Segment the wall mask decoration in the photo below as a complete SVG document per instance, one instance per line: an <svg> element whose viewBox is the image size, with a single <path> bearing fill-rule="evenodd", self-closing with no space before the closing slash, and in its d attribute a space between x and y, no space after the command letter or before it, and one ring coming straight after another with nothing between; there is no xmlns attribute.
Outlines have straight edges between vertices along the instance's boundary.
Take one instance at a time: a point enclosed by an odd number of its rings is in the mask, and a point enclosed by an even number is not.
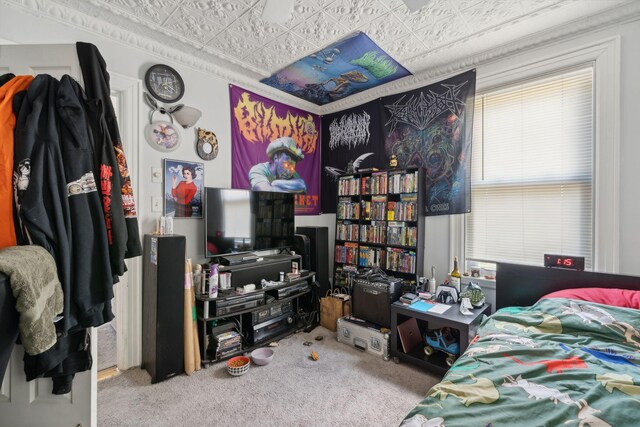
<svg viewBox="0 0 640 427"><path fill-rule="evenodd" d="M197 136L196 149L198 156L204 160L208 161L216 158L218 154L218 140L215 134L211 131L201 128L196 128L197 132Z"/></svg>

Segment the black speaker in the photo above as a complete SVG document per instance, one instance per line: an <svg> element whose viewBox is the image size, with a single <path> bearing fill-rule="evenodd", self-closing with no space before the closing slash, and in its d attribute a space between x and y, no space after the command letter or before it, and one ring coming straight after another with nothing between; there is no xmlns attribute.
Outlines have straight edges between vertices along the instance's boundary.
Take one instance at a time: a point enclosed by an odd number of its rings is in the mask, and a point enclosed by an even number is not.
<svg viewBox="0 0 640 427"><path fill-rule="evenodd" d="M402 281L397 281L388 283L356 279L353 284L351 310L353 315L358 318L371 322L383 327L390 328L391 304L399 299L402 292Z"/></svg>
<svg viewBox="0 0 640 427"><path fill-rule="evenodd" d="M296 234L308 236L309 240L309 255L306 256L297 250L295 251L302 256L303 262L302 268L316 272L316 280L319 284L318 295L323 297L331 287L329 280L329 270L328 237L328 227L314 226L300 226L296 228ZM310 260L309 265L304 263L305 258Z"/></svg>
<svg viewBox="0 0 640 427"><path fill-rule="evenodd" d="M145 235L144 239L142 325L142 368L147 370L151 377L151 382L156 383L184 371L184 291L185 269L185 237L176 235Z"/></svg>
<svg viewBox="0 0 640 427"><path fill-rule="evenodd" d="M312 265L311 260L311 246L310 239L307 235L301 234L295 234L295 245L293 249L297 254L301 256L301 268L312 270L310 266Z"/></svg>

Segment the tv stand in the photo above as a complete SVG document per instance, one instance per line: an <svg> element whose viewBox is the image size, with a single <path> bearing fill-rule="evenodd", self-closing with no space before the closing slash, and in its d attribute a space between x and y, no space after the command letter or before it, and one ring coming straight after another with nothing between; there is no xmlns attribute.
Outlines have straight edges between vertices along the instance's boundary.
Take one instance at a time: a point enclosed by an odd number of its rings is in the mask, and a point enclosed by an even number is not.
<svg viewBox="0 0 640 427"><path fill-rule="evenodd" d="M300 262L300 255L265 255L260 262L248 262L220 267L220 273L231 273L231 287L236 288L251 283L256 285L255 291L238 294L231 289L219 292L216 298L196 293L196 309L202 366L206 369L209 365L252 350L283 338L306 327L311 323L317 323L314 313L315 283L315 274L312 270L297 279L263 288L261 284L261 279L278 281L280 272L290 272L292 261ZM223 355L216 354L214 335L232 329L241 335L241 347ZM233 256L243 257L252 255L245 253Z"/></svg>

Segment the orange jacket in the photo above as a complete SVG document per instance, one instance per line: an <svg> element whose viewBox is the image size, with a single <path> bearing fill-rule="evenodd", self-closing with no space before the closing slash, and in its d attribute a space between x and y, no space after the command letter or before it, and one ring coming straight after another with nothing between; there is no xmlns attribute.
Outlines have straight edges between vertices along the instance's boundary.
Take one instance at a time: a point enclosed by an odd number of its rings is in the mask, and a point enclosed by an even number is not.
<svg viewBox="0 0 640 427"><path fill-rule="evenodd" d="M16 246L16 237L14 225L13 204L13 183L14 145L14 131L16 120L13 112L12 103L14 95L22 90L26 90L33 79L33 76L26 75L22 76L17 76L0 86L0 249L10 246Z"/></svg>

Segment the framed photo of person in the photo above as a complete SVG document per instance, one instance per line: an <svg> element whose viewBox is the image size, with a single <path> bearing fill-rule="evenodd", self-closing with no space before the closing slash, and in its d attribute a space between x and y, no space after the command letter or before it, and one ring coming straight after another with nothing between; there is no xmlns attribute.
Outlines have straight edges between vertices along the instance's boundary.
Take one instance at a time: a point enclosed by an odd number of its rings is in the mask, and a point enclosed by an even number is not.
<svg viewBox="0 0 640 427"><path fill-rule="evenodd" d="M164 159L164 198L163 215L176 218L203 218L203 213L204 163Z"/></svg>

